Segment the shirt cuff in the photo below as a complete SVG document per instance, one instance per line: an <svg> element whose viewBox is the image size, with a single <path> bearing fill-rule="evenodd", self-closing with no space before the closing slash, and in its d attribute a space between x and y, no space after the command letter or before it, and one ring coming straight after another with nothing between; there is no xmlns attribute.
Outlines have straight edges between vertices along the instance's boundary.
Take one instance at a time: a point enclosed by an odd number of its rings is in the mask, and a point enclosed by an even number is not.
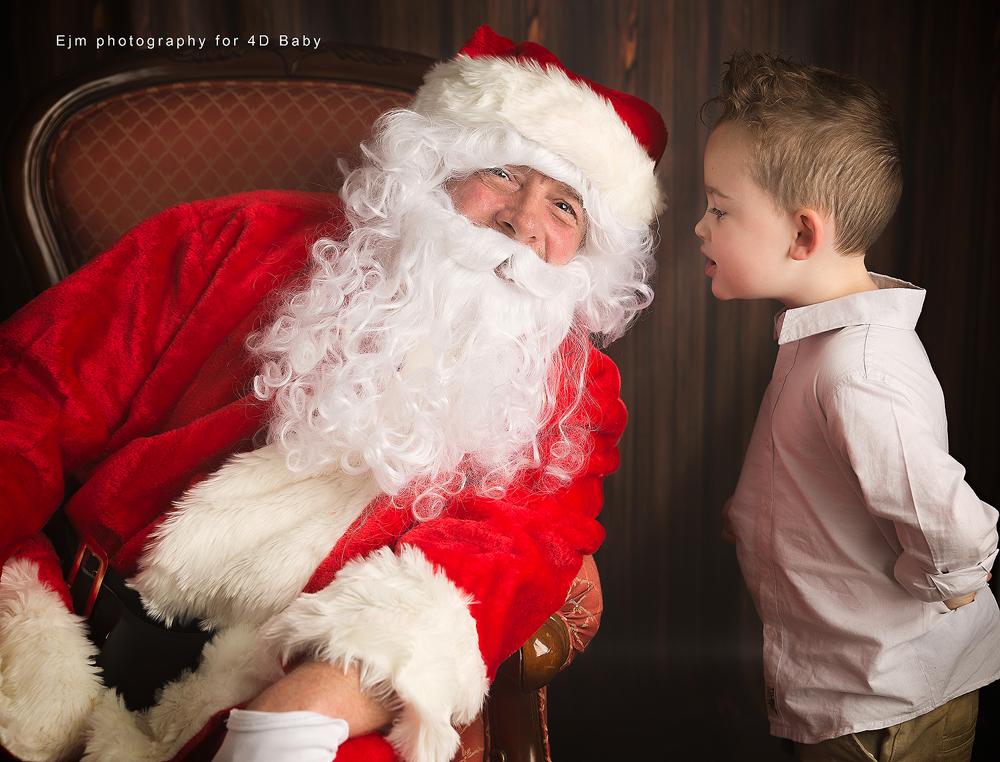
<svg viewBox="0 0 1000 762"><path fill-rule="evenodd" d="M912 556L905 552L899 556L894 568L895 579L912 595L919 600L926 602L939 602L960 596L986 587L989 572L999 552L995 549L989 556L971 568L941 573L929 573L919 566Z"/></svg>

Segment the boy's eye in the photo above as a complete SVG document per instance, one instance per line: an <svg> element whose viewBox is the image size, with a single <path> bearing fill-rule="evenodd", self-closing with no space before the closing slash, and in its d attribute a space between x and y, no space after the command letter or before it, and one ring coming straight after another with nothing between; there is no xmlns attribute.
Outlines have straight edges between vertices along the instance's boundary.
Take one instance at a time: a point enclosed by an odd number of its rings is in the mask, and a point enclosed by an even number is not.
<svg viewBox="0 0 1000 762"><path fill-rule="evenodd" d="M709 209L709 213L714 215L721 219L721 218L727 213L713 206Z"/></svg>

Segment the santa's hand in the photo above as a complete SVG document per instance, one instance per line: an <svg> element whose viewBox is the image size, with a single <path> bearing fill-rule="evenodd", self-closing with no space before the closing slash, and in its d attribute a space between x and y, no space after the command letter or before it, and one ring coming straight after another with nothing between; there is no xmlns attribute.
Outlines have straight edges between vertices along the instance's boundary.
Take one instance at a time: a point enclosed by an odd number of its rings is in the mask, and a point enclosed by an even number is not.
<svg viewBox="0 0 1000 762"><path fill-rule="evenodd" d="M335 759L337 748L348 738L349 730L347 722L310 711L264 712L233 709L227 723L227 736L212 762L330 762Z"/></svg>

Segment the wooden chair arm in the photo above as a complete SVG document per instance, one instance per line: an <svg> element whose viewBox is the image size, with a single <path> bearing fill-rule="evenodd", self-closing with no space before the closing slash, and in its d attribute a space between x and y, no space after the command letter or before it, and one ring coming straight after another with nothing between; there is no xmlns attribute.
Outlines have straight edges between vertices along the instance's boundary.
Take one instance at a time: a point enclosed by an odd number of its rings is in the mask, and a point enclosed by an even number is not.
<svg viewBox="0 0 1000 762"><path fill-rule="evenodd" d="M520 649L520 665L519 684L522 691L534 691L548 684L564 666L569 658L571 645L567 624L558 612L552 615Z"/></svg>
<svg viewBox="0 0 1000 762"><path fill-rule="evenodd" d="M566 601L561 610L553 614L523 646L499 666L483 715L485 730L485 750L487 762L550 762L546 714L546 685L579 653L583 651L598 628L603 605L597 568L592 557L585 556L579 573L568 591Z"/></svg>
<svg viewBox="0 0 1000 762"><path fill-rule="evenodd" d="M548 762L547 730L539 690L554 678L569 658L571 645L567 626L560 613L552 615L526 643L500 666L492 686L487 708L489 733L488 762Z"/></svg>

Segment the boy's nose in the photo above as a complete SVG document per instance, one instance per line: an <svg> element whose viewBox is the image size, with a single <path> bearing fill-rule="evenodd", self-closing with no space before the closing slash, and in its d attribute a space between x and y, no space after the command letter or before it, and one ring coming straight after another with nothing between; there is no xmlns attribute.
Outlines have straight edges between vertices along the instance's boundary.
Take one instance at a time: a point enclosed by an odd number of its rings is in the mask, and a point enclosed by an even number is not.
<svg viewBox="0 0 1000 762"><path fill-rule="evenodd" d="M699 220L694 229L695 235L705 242L707 239L708 229L706 223L706 217L708 213L707 211L704 216Z"/></svg>

